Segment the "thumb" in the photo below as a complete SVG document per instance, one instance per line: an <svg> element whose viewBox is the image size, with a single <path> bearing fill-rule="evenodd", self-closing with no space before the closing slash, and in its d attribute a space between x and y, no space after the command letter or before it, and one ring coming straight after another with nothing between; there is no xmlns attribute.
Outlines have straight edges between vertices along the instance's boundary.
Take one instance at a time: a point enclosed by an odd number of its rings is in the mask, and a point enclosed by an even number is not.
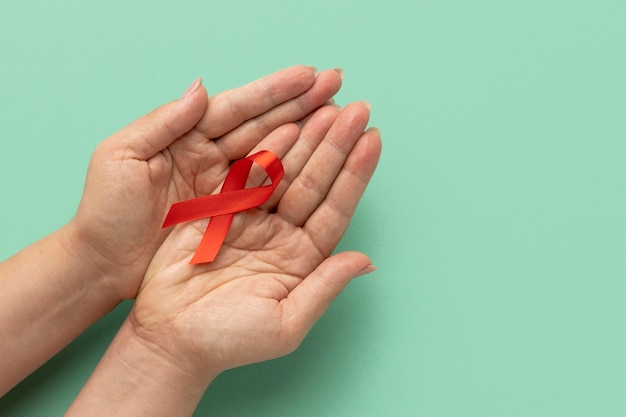
<svg viewBox="0 0 626 417"><path fill-rule="evenodd" d="M159 107L133 122L107 139L108 145L122 152L124 157L142 160L146 160L157 154L194 127L204 114L208 104L207 92L202 85L202 80L199 78L190 85L181 98Z"/></svg>
<svg viewBox="0 0 626 417"><path fill-rule="evenodd" d="M289 331L300 342L315 323L324 313L332 302L343 290L353 278L376 270L367 256L359 252L343 252L330 257L321 263L314 271L292 290L287 299L287 312Z"/></svg>

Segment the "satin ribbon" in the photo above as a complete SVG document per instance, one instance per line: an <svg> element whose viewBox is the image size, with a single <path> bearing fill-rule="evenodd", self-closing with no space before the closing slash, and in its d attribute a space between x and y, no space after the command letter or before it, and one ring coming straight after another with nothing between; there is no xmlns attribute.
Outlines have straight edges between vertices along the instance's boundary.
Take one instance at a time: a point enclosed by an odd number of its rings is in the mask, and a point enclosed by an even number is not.
<svg viewBox="0 0 626 417"><path fill-rule="evenodd" d="M257 207L267 201L278 185L284 175L284 169L279 159L269 151L262 151L236 161L229 170L219 194L210 195L175 203L171 207L161 228L169 227L179 223L212 217L201 241L190 263L195 264L210 262L214 260L228 232L235 213ZM267 172L272 184L251 188L244 188L253 163L258 164Z"/></svg>

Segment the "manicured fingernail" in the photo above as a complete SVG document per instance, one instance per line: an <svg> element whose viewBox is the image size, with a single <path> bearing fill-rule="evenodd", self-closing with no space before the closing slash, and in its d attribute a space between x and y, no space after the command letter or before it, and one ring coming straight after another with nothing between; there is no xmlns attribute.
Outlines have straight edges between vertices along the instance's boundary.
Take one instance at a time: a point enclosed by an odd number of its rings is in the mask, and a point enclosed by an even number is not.
<svg viewBox="0 0 626 417"><path fill-rule="evenodd" d="M344 72L343 69L339 68L334 68L333 70L338 73L341 79L343 80L344 76Z"/></svg>
<svg viewBox="0 0 626 417"><path fill-rule="evenodd" d="M181 99L184 99L190 96L200 87L202 83L202 79L201 78L197 78L185 91L181 97Z"/></svg>
<svg viewBox="0 0 626 417"><path fill-rule="evenodd" d="M377 270L377 269L378 268L373 265L369 265L365 267L357 273L356 277L359 277L373 272Z"/></svg>

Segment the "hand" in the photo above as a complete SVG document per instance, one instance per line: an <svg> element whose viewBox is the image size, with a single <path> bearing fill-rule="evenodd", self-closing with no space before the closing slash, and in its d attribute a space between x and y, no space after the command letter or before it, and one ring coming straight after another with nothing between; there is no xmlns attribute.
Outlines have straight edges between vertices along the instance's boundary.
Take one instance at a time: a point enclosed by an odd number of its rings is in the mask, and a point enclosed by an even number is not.
<svg viewBox="0 0 626 417"><path fill-rule="evenodd" d="M369 105L355 102L340 111L333 106L325 106L313 114L300 129L297 124L286 124L271 133L251 151L269 149L282 158L286 176L269 201L263 207L236 214L227 238L214 263L190 265L190 260L206 228L207 220L178 224L159 249L149 267L128 320L137 338L189 375L208 381L222 370L284 355L295 349L315 322L353 277L375 270L366 254L349 251L330 256L343 234L375 169L381 150L380 134L377 129L364 130L369 120ZM196 180L196 186L203 186L202 195L220 190L215 182L201 183ZM250 185L259 185L265 177L260 171L250 173Z"/></svg>
<svg viewBox="0 0 626 417"><path fill-rule="evenodd" d="M323 71L316 77L313 68L298 66L283 70L245 86L218 94L208 99L206 91L199 83L192 85L183 98L161 107L141 118L100 144L94 153L89 167L83 196L76 215L68 226L78 258L93 265L102 275L115 295L121 299L134 297L152 257L169 232L159 228L169 207L174 202L209 193L218 185L232 160L242 157L273 129L282 124L299 120L329 100L339 89L342 80L338 71Z"/></svg>

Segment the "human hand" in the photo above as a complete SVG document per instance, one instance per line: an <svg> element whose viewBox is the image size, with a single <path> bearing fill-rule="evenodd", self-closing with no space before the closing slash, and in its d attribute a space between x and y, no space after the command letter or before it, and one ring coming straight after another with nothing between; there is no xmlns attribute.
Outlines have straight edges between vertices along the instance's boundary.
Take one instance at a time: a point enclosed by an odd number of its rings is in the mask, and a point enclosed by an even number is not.
<svg viewBox="0 0 626 417"><path fill-rule="evenodd" d="M191 266L189 262L206 228L206 219L177 225L160 247L149 267L128 320L137 339L159 352L169 363L195 378L209 382L215 375L226 369L281 356L294 350L331 302L354 277L375 270L366 254L349 251L330 256L343 234L375 169L381 150L380 134L377 129L364 130L369 120L369 106L364 103L354 103L340 111L333 106L323 107L313 114L300 129L297 124L287 124L277 129L256 145L252 152L266 148L281 157L285 170L285 177L268 202L261 207L236 214L228 235L214 262ZM263 172L252 170L248 185L259 185L264 179ZM203 189L207 195L218 189L215 182L209 182Z"/></svg>
<svg viewBox="0 0 626 417"><path fill-rule="evenodd" d="M340 89L341 77L337 71L323 71L316 77L313 68L298 66L283 70L242 87L224 92L207 99L206 90L198 83L191 86L184 97L161 107L134 122L99 145L92 156L81 202L75 216L68 225L78 260L92 264L119 299L134 298L150 260L169 232L159 228L171 203L208 193L218 185L232 160L242 157L273 129L282 124L299 120L329 100Z"/></svg>

